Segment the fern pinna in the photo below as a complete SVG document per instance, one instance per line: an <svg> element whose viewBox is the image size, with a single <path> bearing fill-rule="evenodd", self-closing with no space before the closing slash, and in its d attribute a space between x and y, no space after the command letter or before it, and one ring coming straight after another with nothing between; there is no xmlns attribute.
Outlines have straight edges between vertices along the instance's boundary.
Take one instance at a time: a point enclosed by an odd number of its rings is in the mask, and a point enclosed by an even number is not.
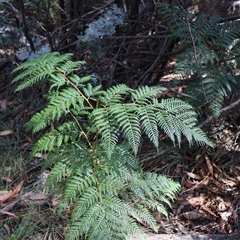
<svg viewBox="0 0 240 240"><path fill-rule="evenodd" d="M67 54L61 56L57 53L48 53L36 59L22 64L13 71L19 75L12 82L18 82L17 92L36 84L46 81L51 83L48 95L49 102L46 107L34 115L27 124L27 128L34 133L46 129L51 123L56 127L47 132L38 140L33 149L33 155L37 152L48 152L48 159L44 167L52 167L47 183L49 191L58 186L62 193L62 197L58 207L60 213L71 206L72 212L72 217L66 233L66 239L79 239L80 235L88 239L125 239L130 234L142 234L141 229L135 220L140 219L151 227L157 232L157 225L150 211L155 210L167 215L165 204L170 206L170 202L178 191L180 185L167 177L143 171L136 156L137 155L142 134L146 134L157 148L159 143L159 129L163 130L173 142L180 144L182 135L186 137L190 144L195 143L211 145L211 143L201 129L196 126L196 115L190 105L178 99L164 99L160 100L156 97L165 90L160 86L151 87L145 86L136 89L132 89L123 84L115 86L103 91L100 86L91 84L91 76L80 77L76 74L77 68L84 63L80 61L74 62L70 59L71 55Z"/></svg>

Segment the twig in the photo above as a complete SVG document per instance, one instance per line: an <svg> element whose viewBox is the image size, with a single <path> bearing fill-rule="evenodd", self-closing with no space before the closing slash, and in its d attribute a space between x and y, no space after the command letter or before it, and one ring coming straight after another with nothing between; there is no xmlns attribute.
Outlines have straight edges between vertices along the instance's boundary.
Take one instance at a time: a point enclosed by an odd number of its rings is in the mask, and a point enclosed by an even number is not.
<svg viewBox="0 0 240 240"><path fill-rule="evenodd" d="M171 147L160 152L152 156L146 158L141 161L143 164L143 162L147 162L157 158L166 154L172 151L175 147L173 147L175 146Z"/></svg>
<svg viewBox="0 0 240 240"><path fill-rule="evenodd" d="M220 112L219 116L222 116L226 113L234 108L240 104L240 99L234 102L228 106L220 110ZM202 127L206 125L214 119L214 118L215 117L211 116L207 118L204 122L199 125L199 127Z"/></svg>
<svg viewBox="0 0 240 240"><path fill-rule="evenodd" d="M30 36L29 37L29 33L28 29L29 31L26 21L24 6L23 0L18 1L20 2L21 13L22 15L23 28L25 36L28 41L30 45L31 50L34 51L35 51L35 48L32 40Z"/></svg>

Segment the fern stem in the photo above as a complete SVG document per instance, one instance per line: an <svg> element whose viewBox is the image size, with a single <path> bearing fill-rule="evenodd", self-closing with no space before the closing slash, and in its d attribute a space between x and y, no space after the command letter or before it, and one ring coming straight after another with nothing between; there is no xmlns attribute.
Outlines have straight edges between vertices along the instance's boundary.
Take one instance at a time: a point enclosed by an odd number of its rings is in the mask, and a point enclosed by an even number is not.
<svg viewBox="0 0 240 240"><path fill-rule="evenodd" d="M98 131L97 129L96 138L93 145L92 151L90 155L91 163L92 161L93 172L96 177L96 187L99 189L100 182L99 181L99 177L97 173L96 169L100 164L99 160L98 159L95 163L94 158L95 155L96 157L96 152L98 144ZM99 197L100 202L102 202L101 190L100 192L99 190Z"/></svg>
<svg viewBox="0 0 240 240"><path fill-rule="evenodd" d="M91 149L93 148L91 142L90 142L88 137L86 133L84 131L79 122L72 112L71 111L70 109L69 112L77 124L80 130L83 134L88 144Z"/></svg>
<svg viewBox="0 0 240 240"><path fill-rule="evenodd" d="M88 104L91 108L91 109L95 109L94 108L90 102L89 101L79 89L76 85L69 80L65 75L56 69L62 76L63 74L63 76L67 82L71 84L77 91L84 99Z"/></svg>

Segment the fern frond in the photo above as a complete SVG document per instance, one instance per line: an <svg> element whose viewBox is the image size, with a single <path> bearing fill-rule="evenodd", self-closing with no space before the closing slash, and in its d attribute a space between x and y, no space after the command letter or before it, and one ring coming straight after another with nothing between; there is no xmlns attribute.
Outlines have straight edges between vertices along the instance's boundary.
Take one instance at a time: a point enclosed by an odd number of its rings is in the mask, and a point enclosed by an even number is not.
<svg viewBox="0 0 240 240"><path fill-rule="evenodd" d="M85 62L81 61L75 61L77 62L70 61L72 54L68 54L60 55L56 52L53 53L44 54L33 60L24 63L14 69L13 73L19 72L18 74L14 79L12 83L19 82L19 84L15 91L21 91L43 80L49 79L50 80L56 80L56 78L51 78L57 74L61 75L59 72L67 74L73 71ZM24 81L20 80L24 79Z"/></svg>
<svg viewBox="0 0 240 240"><path fill-rule="evenodd" d="M140 144L141 136L140 121L136 114L134 114L137 110L136 105L134 104L114 104L116 105L112 105L109 109L109 113L113 118L115 123L123 133L128 141L133 150L136 155Z"/></svg>
<svg viewBox="0 0 240 240"><path fill-rule="evenodd" d="M147 172L144 179L151 188L155 195L155 197L161 196L163 195L172 200L177 192L178 192L180 185L181 184L177 183L162 175L159 175L155 173Z"/></svg>
<svg viewBox="0 0 240 240"><path fill-rule="evenodd" d="M71 174L72 170L71 166L68 166L66 162L63 160L69 160L63 158L62 161L58 162L55 162L55 164L48 177L47 182L47 188L48 190L53 189L53 187L57 185L58 183L62 181L70 174Z"/></svg>
<svg viewBox="0 0 240 240"><path fill-rule="evenodd" d="M158 232L158 228L156 224L156 222L153 216L148 209L141 204L135 204L135 206L131 208L130 207L130 212L129 214L133 217L137 219L141 219L145 223L154 230L155 234L156 233Z"/></svg>
<svg viewBox="0 0 240 240"><path fill-rule="evenodd" d="M89 157L89 150L86 146L85 144L79 143L77 144L66 144L59 148L54 151L50 152L46 161L43 166L43 169L47 169L53 165L53 167L50 173L49 174L46 186L49 191L53 189L53 186L56 186L58 182L64 181L75 173L77 168L78 169L80 165L82 170L83 169L89 168L89 164L91 164L86 160L87 161L83 161Z"/></svg>
<svg viewBox="0 0 240 240"><path fill-rule="evenodd" d="M206 144L212 146L212 144L209 140L204 132L200 128L196 127L196 114L190 105L178 99L164 99L159 103L155 100L155 106L158 110L156 113L156 117L159 125L163 130L170 138L175 144L176 139L179 145L181 142L181 135L187 136L190 146L193 142L194 138L198 143L202 144Z"/></svg>
<svg viewBox="0 0 240 240"><path fill-rule="evenodd" d="M66 88L61 91L52 93L50 97L50 101L46 108L41 111L40 112L35 114L28 123L27 125L27 129L33 131L33 133L37 132L41 130L50 125L50 122L58 121L61 117L66 115L68 114L70 109L73 108L77 108L80 114L82 109L86 110L85 109L84 104L84 98L80 96L79 97L79 93L76 89L72 88Z"/></svg>
<svg viewBox="0 0 240 240"><path fill-rule="evenodd" d="M103 144L104 145L108 156L110 157L113 152L114 148L118 141L119 135L119 129L115 124L110 115L108 108L97 108L99 109L95 109L92 113L92 115L94 119L95 124L98 130L100 135L102 136L102 140Z"/></svg>
<svg viewBox="0 0 240 240"><path fill-rule="evenodd" d="M31 73L38 61L29 62L17 71L23 71L20 75L26 77L19 89L23 89L49 77L51 84L51 90L48 95L49 103L43 110L35 114L28 124L28 128L35 132L45 129L52 121L57 127L44 135L34 147L34 152L43 151L48 152L48 159L45 165L52 168L47 182L48 190L61 188L62 196L58 208L59 214L69 207L73 209L71 221L67 233L66 239L77 239L84 237L89 240L94 239L117 239L121 240L126 238L128 234L142 232L140 227L135 222L134 218L140 218L157 232L156 222L150 213L151 210L157 210L167 215L165 205L169 205L181 186L163 176L152 173L145 173L142 169L138 160L137 155L143 132L158 147L159 128L163 129L173 142L180 144L182 135L186 137L190 144L195 141L201 144L212 145L201 129L196 126L196 114L190 105L178 99L159 100L156 96L165 89L161 87L149 87L145 86L137 89L131 89L123 84L115 86L103 91L100 86L92 86L89 76L81 78L72 73L80 63L73 64L70 59L71 55L60 57L54 54L42 56L39 61L39 67L42 63L43 68L39 68L32 76ZM205 83L206 93L211 83ZM43 74L37 77L38 70ZM226 85L222 89L231 89ZM120 136L123 143L119 144ZM21 81L19 76L15 81ZM52 57L50 62L47 56Z"/></svg>
<svg viewBox="0 0 240 240"><path fill-rule="evenodd" d="M74 239L79 239L79 237L86 234L91 228L94 224L93 224L99 217L104 216L104 210L100 203L99 202L95 202L87 211L82 219L77 221L76 220L72 222L67 232L67 236L66 239L71 239L76 240Z"/></svg>
<svg viewBox="0 0 240 240"><path fill-rule="evenodd" d="M76 201L77 197L81 195L83 191L85 192L88 187L92 188L97 185L97 181L98 181L96 176L90 168L85 168L85 173L81 168L77 170L77 171L70 179L63 194L62 200L61 200L59 208L59 213L61 213L66 207L70 205Z"/></svg>
<svg viewBox="0 0 240 240"><path fill-rule="evenodd" d="M119 84L117 85L112 87L107 89L107 90L103 92L102 96L99 98L103 105L105 106L109 106L113 104L118 104L122 102L123 98L124 95L129 94L127 93L131 91L131 89L124 84Z"/></svg>
<svg viewBox="0 0 240 240"><path fill-rule="evenodd" d="M55 130L51 130L51 131L44 134L34 146L32 152L33 156L34 155L38 152L47 152L52 151L54 147L60 147L64 144L66 144L70 142L74 143L81 135L81 133L77 127L76 123L74 122L66 122L61 125Z"/></svg>
<svg viewBox="0 0 240 240"><path fill-rule="evenodd" d="M133 211L130 205L116 197L104 195L102 199L98 202L93 204L88 209L82 218L80 222L77 222L78 228L81 232L85 232L88 239L101 239L101 237L105 236L104 239L125 239L128 233L136 232L137 233L142 233L139 226L131 220L130 216L134 213L136 216L137 213L147 219L146 221L154 220L148 213L144 212ZM75 222L69 229L68 235L70 240L75 230ZM93 224L93 220L94 218L97 224Z"/></svg>
<svg viewBox="0 0 240 240"><path fill-rule="evenodd" d="M143 87L139 87L139 88L132 91L131 90L131 94L132 102L137 104L138 105L143 105L151 103L152 98L158 97L156 96L162 93L162 92L166 90L167 89L161 86L156 86L152 87L146 86L141 86Z"/></svg>
<svg viewBox="0 0 240 240"><path fill-rule="evenodd" d="M157 149L158 149L159 143L159 134L157 120L155 115L156 113L156 108L149 104L150 105L141 106L141 107L139 106L137 113L142 126L142 129L143 131L148 137Z"/></svg>

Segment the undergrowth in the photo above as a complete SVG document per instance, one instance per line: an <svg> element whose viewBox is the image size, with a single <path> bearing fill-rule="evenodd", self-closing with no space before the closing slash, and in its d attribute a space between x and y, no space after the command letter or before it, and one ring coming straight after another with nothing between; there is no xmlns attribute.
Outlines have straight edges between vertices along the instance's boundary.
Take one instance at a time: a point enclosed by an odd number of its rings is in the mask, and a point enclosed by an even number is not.
<svg viewBox="0 0 240 240"><path fill-rule="evenodd" d="M100 85L94 85L90 76L78 77L78 68L85 62L71 60L71 54L49 53L22 64L13 71L17 74L13 82L18 84L16 91L21 91L34 85L41 85L47 83L50 87L47 95L48 103L46 107L35 114L27 124L27 129L34 133L45 131L44 135L37 141L32 152L33 156L39 152L48 153L48 158L44 167L51 169L47 183L48 192L56 193L63 193L58 208L59 216L69 209L72 213L70 222L66 232L66 239L78 239L82 237L89 239L125 239L130 234L144 234L136 220L140 220L157 232L156 221L150 212L158 211L167 216L166 206L171 206L171 203L181 186L165 176L150 172L144 172L139 163L137 156L143 134L147 136L157 149L159 145L159 134L161 130L171 139L174 144L180 144L183 136L188 140L189 144L212 145L202 130L196 126L196 114L190 105L178 99L159 99L158 97L165 89L160 86L151 87L145 86L136 89L132 89L122 83L103 91Z"/></svg>
<svg viewBox="0 0 240 240"><path fill-rule="evenodd" d="M239 38L240 30L240 21L229 21L217 15L210 16L200 12L197 14L185 11L175 6L173 10L168 3L158 2L159 12L164 19L171 19L168 23L169 31L172 39L179 42L179 46L184 46L177 56L177 60L175 72L181 75L183 79L193 80L188 85L185 93L189 94L186 100L192 105L202 112L204 108L205 114L219 117L220 112L224 105L224 100L235 93L239 98L239 72L240 54L239 56L240 44Z"/></svg>

